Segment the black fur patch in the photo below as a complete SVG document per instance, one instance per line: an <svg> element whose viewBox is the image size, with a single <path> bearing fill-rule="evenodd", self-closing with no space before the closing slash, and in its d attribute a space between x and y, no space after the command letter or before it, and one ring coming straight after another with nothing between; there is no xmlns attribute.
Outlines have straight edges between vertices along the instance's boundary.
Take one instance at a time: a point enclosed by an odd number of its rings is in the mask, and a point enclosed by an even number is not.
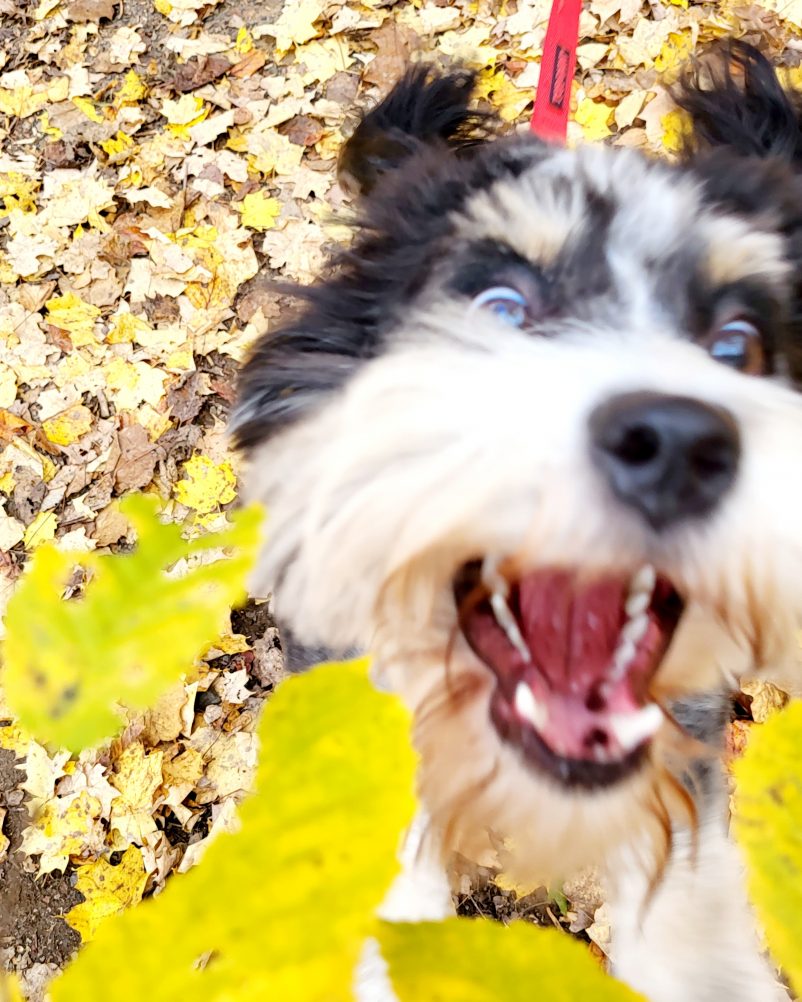
<svg viewBox="0 0 802 1002"><path fill-rule="evenodd" d="M725 147L741 156L778 157L797 164L802 163L802 135L799 127L802 103L799 95L782 89L771 63L751 45L732 39L715 47L709 58L692 63L674 94L677 103L690 114L693 126L686 152L692 154L704 149Z"/></svg>
<svg viewBox="0 0 802 1002"><path fill-rule="evenodd" d="M365 116L341 151L338 164L338 172L341 183L345 182L364 194L370 193L382 176L395 169L404 161L427 147L439 147L442 151L463 155L498 131L498 123L492 115L470 110L468 106L475 83L475 74L468 71L459 71L446 75L436 74L428 65L419 65L409 69L384 100Z"/></svg>

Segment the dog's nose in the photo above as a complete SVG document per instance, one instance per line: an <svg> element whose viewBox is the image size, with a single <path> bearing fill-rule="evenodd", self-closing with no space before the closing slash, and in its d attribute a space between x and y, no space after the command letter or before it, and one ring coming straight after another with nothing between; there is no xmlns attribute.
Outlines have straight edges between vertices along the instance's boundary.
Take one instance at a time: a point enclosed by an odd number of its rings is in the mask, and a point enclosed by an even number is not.
<svg viewBox="0 0 802 1002"><path fill-rule="evenodd" d="M691 398L646 392L617 395L596 408L589 418L593 457L617 498L641 513L653 528L662 529L686 517L705 515L714 509L735 479L740 455L740 438L737 423L729 411Z"/></svg>

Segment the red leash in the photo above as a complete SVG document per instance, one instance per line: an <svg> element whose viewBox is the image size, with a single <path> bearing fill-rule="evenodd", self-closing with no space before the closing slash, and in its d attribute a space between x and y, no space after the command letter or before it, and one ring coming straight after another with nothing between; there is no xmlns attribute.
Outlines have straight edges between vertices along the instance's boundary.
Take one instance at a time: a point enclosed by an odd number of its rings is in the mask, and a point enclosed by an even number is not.
<svg viewBox="0 0 802 1002"><path fill-rule="evenodd" d="M545 37L540 76L530 124L531 131L548 142L565 143L570 107L571 87L576 65L576 51L579 31L578 27L582 4L581 0L554 0L551 11Z"/></svg>

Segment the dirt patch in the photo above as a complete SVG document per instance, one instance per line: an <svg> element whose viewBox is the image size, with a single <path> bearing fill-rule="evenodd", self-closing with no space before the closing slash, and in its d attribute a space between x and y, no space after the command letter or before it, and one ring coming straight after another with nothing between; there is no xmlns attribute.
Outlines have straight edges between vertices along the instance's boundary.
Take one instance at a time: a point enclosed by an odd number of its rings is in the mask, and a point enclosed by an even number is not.
<svg viewBox="0 0 802 1002"><path fill-rule="evenodd" d="M0 750L0 804L7 812L2 833L11 841L8 852L0 867L0 962L7 971L20 974L28 998L33 1002L42 997L44 982L69 959L79 945L80 937L61 917L84 898L73 886L69 868L64 874L52 873L39 878L32 872L30 860L16 852L29 819L20 784L25 778L24 772L17 768L15 756L12 751Z"/></svg>

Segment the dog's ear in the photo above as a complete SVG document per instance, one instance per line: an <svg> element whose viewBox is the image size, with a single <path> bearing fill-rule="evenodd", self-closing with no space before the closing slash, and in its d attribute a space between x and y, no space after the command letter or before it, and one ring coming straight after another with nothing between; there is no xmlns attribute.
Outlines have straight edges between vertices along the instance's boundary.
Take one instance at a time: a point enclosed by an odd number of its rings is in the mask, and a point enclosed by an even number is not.
<svg viewBox="0 0 802 1002"><path fill-rule="evenodd" d="M690 115L692 132L688 137L688 157L720 147L743 156L777 157L802 168L802 101L799 95L782 87L770 62L754 47L741 41L731 40L717 46L690 66L674 91L675 101Z"/></svg>
<svg viewBox="0 0 802 1002"><path fill-rule="evenodd" d="M383 175L395 170L416 153L426 148L436 147L460 157L490 137L494 130L493 115L468 109L475 83L475 74L464 69L443 75L428 65L419 65L408 70L384 99L364 117L342 149L338 164L338 179L345 188L354 193L369 194Z"/></svg>

